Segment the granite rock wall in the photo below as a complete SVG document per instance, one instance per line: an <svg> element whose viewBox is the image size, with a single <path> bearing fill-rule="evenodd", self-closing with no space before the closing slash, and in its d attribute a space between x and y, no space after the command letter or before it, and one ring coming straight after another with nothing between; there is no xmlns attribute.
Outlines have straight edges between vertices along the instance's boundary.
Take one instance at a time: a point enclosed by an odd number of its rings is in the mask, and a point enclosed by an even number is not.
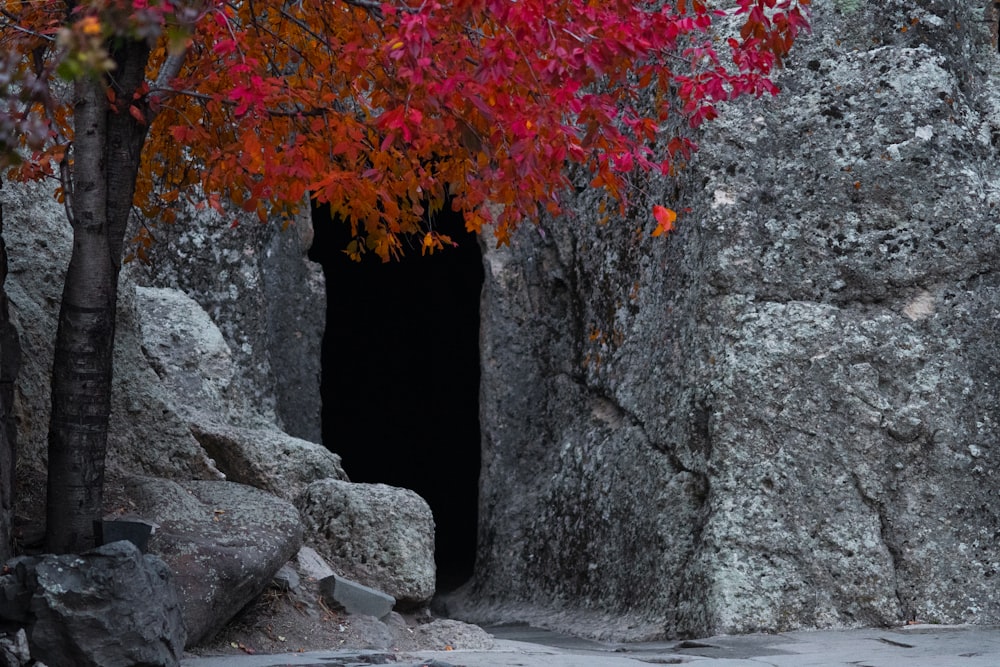
<svg viewBox="0 0 1000 667"><path fill-rule="evenodd" d="M899 623L904 621L997 623L1000 613L994 578L1000 563L1000 441L1000 278L998 274L1000 179L1000 61L979 7L947 0L815 1L812 34L801 40L778 79L781 96L732 104L698 138L702 149L675 182L645 185L655 196L626 219L599 226L592 193L580 193L570 216L524 230L512 247L487 251L483 306L482 389L483 458L477 578L450 605L463 618L482 621L526 620L572 631L619 639ZM659 202L685 212L669 239L651 239L648 205Z"/></svg>

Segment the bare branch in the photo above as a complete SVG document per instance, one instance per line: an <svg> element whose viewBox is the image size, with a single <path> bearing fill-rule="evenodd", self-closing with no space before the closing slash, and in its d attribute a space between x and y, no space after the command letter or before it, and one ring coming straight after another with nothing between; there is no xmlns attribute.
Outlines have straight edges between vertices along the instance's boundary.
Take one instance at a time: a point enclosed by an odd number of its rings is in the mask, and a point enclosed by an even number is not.
<svg viewBox="0 0 1000 667"><path fill-rule="evenodd" d="M4 26L19 32L41 39L51 42L55 42L55 38L50 35L46 35L24 27L18 24L18 17L14 15L5 9L0 9L0 15L8 19L9 23Z"/></svg>
<svg viewBox="0 0 1000 667"><path fill-rule="evenodd" d="M374 17L380 20L384 20L384 15L381 8L382 3L375 0L341 0L346 4L364 9L370 13ZM404 6L403 11L409 9Z"/></svg>
<svg viewBox="0 0 1000 667"><path fill-rule="evenodd" d="M153 85L150 90L149 95L149 111L152 115L156 114L163 97L162 93L170 90L168 87L169 82L178 76L182 67L187 54L187 47L179 53L169 55L162 66Z"/></svg>

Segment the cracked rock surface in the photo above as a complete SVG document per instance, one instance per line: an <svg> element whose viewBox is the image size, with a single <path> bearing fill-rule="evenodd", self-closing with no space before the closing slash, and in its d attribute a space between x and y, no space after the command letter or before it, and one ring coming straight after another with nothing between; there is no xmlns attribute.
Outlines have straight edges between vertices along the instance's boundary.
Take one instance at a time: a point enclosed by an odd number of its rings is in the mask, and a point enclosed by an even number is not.
<svg viewBox="0 0 1000 667"><path fill-rule="evenodd" d="M483 307L483 462L477 578L449 601L449 611L479 623L520 620L604 638L626 639L889 624L905 621L997 623L1000 615L994 576L1000 562L997 460L1000 393L1000 206L1000 62L979 8L945 0L815 1L812 34L801 41L777 81L784 92L776 98L730 104L699 138L701 150L677 181L646 186L656 197L638 203L633 217L597 226L598 204L586 191L574 203L575 216L523 230L513 247L487 251ZM685 212L667 241L649 238L648 206L659 201Z"/></svg>

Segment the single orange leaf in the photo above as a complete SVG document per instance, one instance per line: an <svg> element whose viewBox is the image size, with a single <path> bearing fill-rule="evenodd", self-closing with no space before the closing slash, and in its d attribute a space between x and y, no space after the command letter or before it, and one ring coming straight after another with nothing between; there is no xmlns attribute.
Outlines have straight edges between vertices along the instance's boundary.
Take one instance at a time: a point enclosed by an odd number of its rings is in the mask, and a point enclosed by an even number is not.
<svg viewBox="0 0 1000 667"><path fill-rule="evenodd" d="M657 237L664 233L669 233L673 229L677 216L676 212L661 205L654 205L652 211L654 218L657 222L657 226L652 233L652 236Z"/></svg>

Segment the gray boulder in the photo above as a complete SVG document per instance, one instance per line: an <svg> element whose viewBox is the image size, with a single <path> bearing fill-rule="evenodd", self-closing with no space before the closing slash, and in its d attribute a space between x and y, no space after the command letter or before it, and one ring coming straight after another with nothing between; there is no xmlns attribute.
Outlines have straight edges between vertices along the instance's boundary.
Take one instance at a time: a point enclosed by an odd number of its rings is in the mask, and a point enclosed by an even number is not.
<svg viewBox="0 0 1000 667"><path fill-rule="evenodd" d="M25 623L31 657L55 667L72 665L76 667L171 667L179 664L185 641L185 631L179 602L168 568L160 558L143 554L131 543L122 540L79 555L23 557L10 562L0 581L9 603L2 606L4 620ZM24 647L15 641L11 653L16 658L25 658Z"/></svg>
<svg viewBox="0 0 1000 667"><path fill-rule="evenodd" d="M302 537L302 525L295 507L289 503L257 489L229 482L198 481L181 483L149 478L130 478L125 491L134 504L137 514L157 524L158 528L150 540L149 551L160 556L174 572L190 646L209 639L248 603L267 588L276 573L300 548Z"/></svg>
<svg viewBox="0 0 1000 667"><path fill-rule="evenodd" d="M9 272L6 284L12 319L19 332L23 350L22 363L16 384L15 417L17 422L19 469L44 470L50 407L49 385L57 316L71 244L71 232L63 207L52 197L52 188L37 184L5 183L0 192L0 202L4 210L4 234L9 256ZM114 358L114 378L107 464L110 472L125 470L164 477L211 479L220 476L171 406L171 400L140 350L133 289L129 270L124 270L120 282Z"/></svg>
<svg viewBox="0 0 1000 667"><path fill-rule="evenodd" d="M310 543L338 574L390 595L402 606L412 606L428 602L435 593L434 523L432 514L425 501L412 491L379 484L356 484L330 479L312 483L298 502Z"/></svg>
<svg viewBox="0 0 1000 667"><path fill-rule="evenodd" d="M245 429L208 420L191 423L191 430L200 444L229 480L262 489L287 500L295 501L312 482L324 479L347 480L339 456L318 444L296 438L274 428Z"/></svg>
<svg viewBox="0 0 1000 667"><path fill-rule="evenodd" d="M199 413L229 417L243 414L245 406L235 404L243 398L234 383L235 370L230 349L219 329L200 305L181 291L174 289L140 287L135 288L136 307L140 314L139 321L143 351L166 389L177 399L177 409L187 417Z"/></svg>
<svg viewBox="0 0 1000 667"><path fill-rule="evenodd" d="M149 262L133 267L139 284L180 290L198 302L220 330L235 361L230 382L245 399L253 415L259 415L295 437L321 443L320 396L320 351L325 322L325 284L321 268L306 257L313 235L308 202L303 202L303 212L289 219L273 219L262 225L256 217L237 210L230 218L192 207L179 210L177 223L166 225L146 220L158 242L149 250Z"/></svg>
<svg viewBox="0 0 1000 667"><path fill-rule="evenodd" d="M177 289L137 287L136 293L142 336L142 348L166 389L171 393L176 410L183 415L197 441L227 479L259 488L289 500L297 498L311 482L324 478L346 479L339 457L320 445L291 436L277 429L272 422L252 408L250 398L236 380L238 371L228 344L216 324L196 301Z"/></svg>
<svg viewBox="0 0 1000 667"><path fill-rule="evenodd" d="M997 334L1000 182L1000 65L979 8L960 1L813 2L813 33L800 41L778 79L779 97L727 105L698 138L701 149L676 182L663 184L652 201L685 211L668 239L650 239L651 219L592 224L598 203L585 191L573 205L582 221L542 221L543 235L529 229L508 249L487 250L483 313L483 468L476 580L451 610L472 621L529 620L597 636L630 638L889 624L915 620L945 623L1000 621L1000 598L995 593L1000 517L996 496L1000 410L1000 339Z"/></svg>

